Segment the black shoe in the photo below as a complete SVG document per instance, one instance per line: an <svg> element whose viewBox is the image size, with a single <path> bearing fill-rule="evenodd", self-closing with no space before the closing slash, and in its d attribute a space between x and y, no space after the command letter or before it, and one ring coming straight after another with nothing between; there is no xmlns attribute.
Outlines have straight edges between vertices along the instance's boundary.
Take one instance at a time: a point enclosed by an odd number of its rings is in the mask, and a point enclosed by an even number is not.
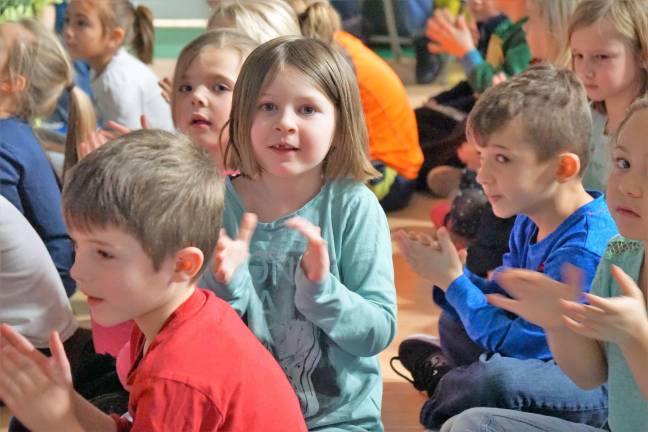
<svg viewBox="0 0 648 432"><path fill-rule="evenodd" d="M413 384L416 389L420 391L426 391L430 397L443 375L452 369L447 360L444 356L438 343L438 339L425 335L412 335L399 344L398 356L391 359L389 364L395 373ZM411 379L401 373L395 368L393 362L398 359L402 365L409 372L413 379Z"/></svg>

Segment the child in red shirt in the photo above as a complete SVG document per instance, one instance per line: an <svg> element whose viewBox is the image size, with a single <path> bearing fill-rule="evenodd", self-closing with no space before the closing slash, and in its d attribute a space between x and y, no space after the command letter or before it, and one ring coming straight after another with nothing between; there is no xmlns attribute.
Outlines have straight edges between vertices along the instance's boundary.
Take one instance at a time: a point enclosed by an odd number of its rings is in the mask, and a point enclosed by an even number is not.
<svg viewBox="0 0 648 432"><path fill-rule="evenodd" d="M100 325L111 326L132 319L136 323L131 340L131 355L129 416L105 415L72 390L68 363L58 335L54 332L49 340L53 358L47 359L24 339L5 325L0 326L0 398L23 424L34 432L54 430L77 431L305 431L306 427L297 399L283 371L230 307L210 293L194 286L215 246L218 229L221 225L224 197L223 182L209 155L187 139L167 132L144 129L124 136L105 145L81 161L67 176L63 197L63 210L76 251L75 263L71 272L79 290L87 295L92 316Z"/></svg>

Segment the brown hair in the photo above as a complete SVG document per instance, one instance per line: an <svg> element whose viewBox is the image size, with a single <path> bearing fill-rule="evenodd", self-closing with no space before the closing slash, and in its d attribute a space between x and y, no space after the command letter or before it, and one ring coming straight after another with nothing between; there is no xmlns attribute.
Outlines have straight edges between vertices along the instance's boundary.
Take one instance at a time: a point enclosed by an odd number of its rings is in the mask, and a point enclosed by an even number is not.
<svg viewBox="0 0 648 432"><path fill-rule="evenodd" d="M69 167L76 162L78 146L96 127L96 119L91 101L83 91L73 86L73 78L74 72L66 52L56 35L34 20L22 20L15 23L7 23L1 25L18 25L28 36L16 38L8 53L7 72L11 80L21 75L26 81L26 86L19 96L18 103L14 114L27 122L39 117L45 117L51 113L64 89L69 92L68 131L65 144L65 167Z"/></svg>
<svg viewBox="0 0 648 432"><path fill-rule="evenodd" d="M235 28L260 44L280 36L293 35L300 35L301 33L295 12L284 0L222 0L217 3L206 27L210 30L229 28Z"/></svg>
<svg viewBox="0 0 648 432"><path fill-rule="evenodd" d="M259 44L236 29L220 29L218 30L210 30L191 41L188 45L184 47L179 56L176 65L173 77L173 82L171 94L171 105L173 118L175 123L175 107L176 95L180 79L195 59L201 54L204 49L209 47L218 48L226 48L231 49L237 52L242 60Z"/></svg>
<svg viewBox="0 0 648 432"><path fill-rule="evenodd" d="M125 34L123 44L132 46L138 58L143 62L147 64L151 64L153 60L154 36L153 12L147 7L142 5L136 7L128 0L87 0L92 2L99 12L99 17L104 31L109 31L118 27L123 29Z"/></svg>
<svg viewBox="0 0 648 432"><path fill-rule="evenodd" d="M316 38L328 43L333 43L334 33L341 29L341 20L337 11L333 8L328 0L285 0L291 4L297 15L301 30L303 36Z"/></svg>
<svg viewBox="0 0 648 432"><path fill-rule="evenodd" d="M243 65L234 89L229 127L229 141L225 152L226 164L229 168L238 170L244 175L251 178L255 177L261 173L261 167L254 158L250 133L259 98L264 88L287 67L293 68L309 80L329 99L336 109L336 126L332 144L324 164L323 174L326 180L344 177L350 177L363 182L379 175L369 161L367 154L368 138L358 89L353 72L348 64L338 52L327 44L317 39L285 36L267 42L256 49L250 54Z"/></svg>
<svg viewBox="0 0 648 432"><path fill-rule="evenodd" d="M65 182L62 198L62 208L67 225L77 230L88 232L98 228L115 227L135 237L152 260L155 270L159 269L164 260L184 247L195 246L203 252L205 259L202 270L207 266L216 243L217 235L222 224L222 215L224 204L224 183L218 169L214 164L208 153L183 135L153 129L135 131L107 143L79 162L69 173Z"/></svg>
<svg viewBox="0 0 648 432"><path fill-rule="evenodd" d="M482 147L487 146L490 136L505 127L516 118L522 123L525 140L533 146L540 161L545 161L564 152L574 153L580 158L581 164L580 174L583 173L589 161L589 143L592 130L592 122L585 90L575 73L546 64L533 67L509 80L490 88L481 95L468 117L467 134L476 144Z"/></svg>
<svg viewBox="0 0 648 432"><path fill-rule="evenodd" d="M648 62L648 3L644 0L580 0L571 17L568 28L568 41L570 41L573 34L576 30L593 25L602 20L608 20L614 28L625 41L628 46L632 47L639 63L642 67L643 89L642 94L648 90L648 74L646 70L646 62ZM605 113L604 102L594 103L595 109Z"/></svg>

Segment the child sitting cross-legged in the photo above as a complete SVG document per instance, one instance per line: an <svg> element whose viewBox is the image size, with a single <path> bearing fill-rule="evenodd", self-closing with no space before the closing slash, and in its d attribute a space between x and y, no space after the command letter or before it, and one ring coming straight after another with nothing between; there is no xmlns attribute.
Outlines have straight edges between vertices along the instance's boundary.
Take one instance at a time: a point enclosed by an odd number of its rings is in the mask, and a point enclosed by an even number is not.
<svg viewBox="0 0 648 432"><path fill-rule="evenodd" d="M5 325L0 326L2 349L0 357L0 398L20 421L32 431L200 431L307 430L297 399L283 371L229 306L209 292L194 286L215 246L224 204L223 180L210 156L187 138L157 130L144 130L131 133L108 143L85 158L68 173L63 193L63 212L77 251L72 273L80 291L86 294L92 317L107 327L133 318L136 325L131 336L131 354L129 418L105 415L72 390L68 363L57 332L50 336L51 361L35 349L28 341ZM272 393L258 391L260 385Z"/></svg>
<svg viewBox="0 0 648 432"><path fill-rule="evenodd" d="M481 163L477 176L496 216L503 218L518 215L509 239L510 252L503 256L502 268L522 268L543 273L552 279L561 280L563 264L570 263L584 269L585 275L582 290L588 290L595 270L609 240L617 230L600 192L588 192L582 187L581 176L587 161L591 122L585 91L574 73L541 65L486 91L468 117L467 136L479 148ZM607 393L602 387L587 391L579 388L564 375L554 361L543 330L525 319L488 303L486 294L504 292L496 282L476 276L463 268L462 262L445 229L441 227L434 237L402 232L398 234L399 245L408 261L419 274L434 284L434 300L443 310L439 323L440 347L428 338L417 336L406 339L399 347L399 359L412 375L415 388L428 392L429 398L421 411L421 420L427 427L437 428L450 417L468 408L480 406L505 407L525 411L532 411L599 426L604 423L607 416Z"/></svg>

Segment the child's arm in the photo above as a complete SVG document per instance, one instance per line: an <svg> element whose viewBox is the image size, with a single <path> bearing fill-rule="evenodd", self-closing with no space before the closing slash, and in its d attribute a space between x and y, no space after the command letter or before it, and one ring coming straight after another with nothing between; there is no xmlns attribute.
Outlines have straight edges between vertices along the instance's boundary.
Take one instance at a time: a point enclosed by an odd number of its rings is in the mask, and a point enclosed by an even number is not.
<svg viewBox="0 0 648 432"><path fill-rule="evenodd" d="M391 248L388 225L383 212L377 203L364 201L355 209L344 232L338 266L341 280L330 273L329 260L327 245L320 235L319 229L304 219L291 219L286 225L301 232L308 239L308 247L296 272L296 287L295 300L296 308L310 321L320 328L341 348L352 355L364 357L376 355L387 347L396 334L396 305Z"/></svg>
<svg viewBox="0 0 648 432"><path fill-rule="evenodd" d="M257 216L251 213L245 213L242 218L237 237L232 239L221 229L214 254L213 265L203 278L200 285L213 291L221 298L226 301L242 316L247 310L250 300L250 294L254 289L247 264L250 243L257 223Z"/></svg>
<svg viewBox="0 0 648 432"><path fill-rule="evenodd" d="M613 264L609 270L620 288L623 295L618 297L604 298L591 294L587 294L588 305L572 302L563 301L563 307L565 311L564 323L567 328L575 333L594 340L604 341L617 344L623 353L625 359L644 398L648 401L648 371L644 365L648 356L648 321L644 296L633 280L619 267Z"/></svg>
<svg viewBox="0 0 648 432"><path fill-rule="evenodd" d="M63 346L57 333L53 332L50 338L50 346L52 357L48 358L38 351L23 337L6 325L0 325L0 339L2 351L0 358L0 399L4 401L11 412L33 432L54 430L112 432L116 431L116 425L113 420L86 401L72 389L70 369Z"/></svg>

